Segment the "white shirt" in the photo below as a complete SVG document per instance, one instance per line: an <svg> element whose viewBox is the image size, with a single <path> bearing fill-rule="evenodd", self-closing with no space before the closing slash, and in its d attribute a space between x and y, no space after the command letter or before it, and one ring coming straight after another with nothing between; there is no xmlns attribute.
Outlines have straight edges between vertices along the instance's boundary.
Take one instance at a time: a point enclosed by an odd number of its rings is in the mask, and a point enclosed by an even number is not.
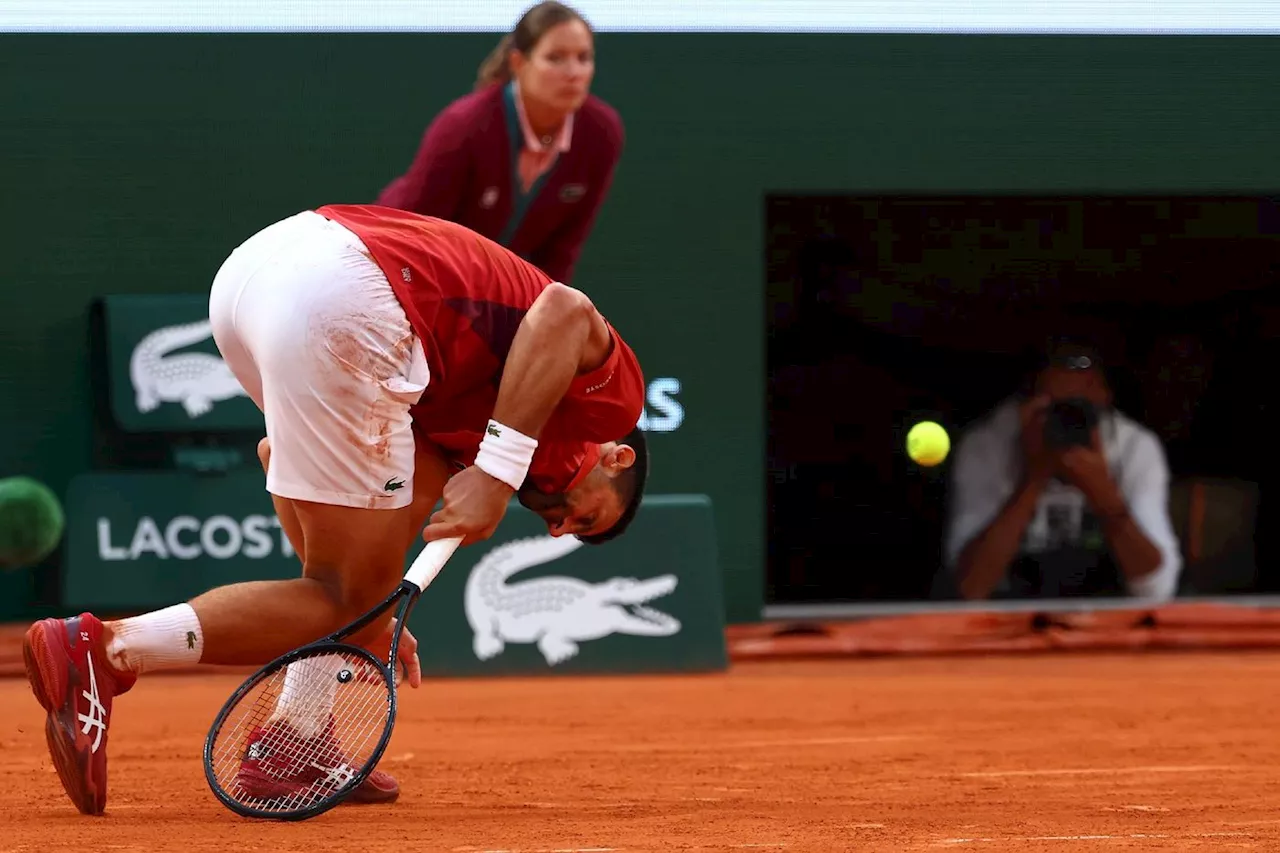
<svg viewBox="0 0 1280 853"><path fill-rule="evenodd" d="M1168 511L1169 473L1163 447L1153 432L1114 409L1103 417L1101 434L1107 465L1123 496L1133 520L1163 556L1158 569L1140 579L1125 579L1131 596L1166 601L1175 595L1182 564L1179 545ZM964 434L956 447L943 558L952 571L963 549L995 519L1020 482L1023 463L1017 400L1008 400ZM1079 489L1053 480L1039 498L1035 515L1024 534L1021 553L1032 554L1055 547L1079 532L1086 501Z"/></svg>

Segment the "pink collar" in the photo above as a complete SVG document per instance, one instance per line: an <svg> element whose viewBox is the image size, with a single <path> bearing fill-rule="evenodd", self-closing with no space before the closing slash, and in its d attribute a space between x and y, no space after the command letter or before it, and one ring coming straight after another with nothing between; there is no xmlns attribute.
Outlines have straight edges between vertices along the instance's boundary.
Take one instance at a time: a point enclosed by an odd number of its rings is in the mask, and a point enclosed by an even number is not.
<svg viewBox="0 0 1280 853"><path fill-rule="evenodd" d="M570 150L574 123L574 114L568 114L556 137L549 137L539 138L534 132L528 120L520 94L518 82L513 79L512 83L515 108L526 148L532 151L541 153L552 150L563 154Z"/></svg>

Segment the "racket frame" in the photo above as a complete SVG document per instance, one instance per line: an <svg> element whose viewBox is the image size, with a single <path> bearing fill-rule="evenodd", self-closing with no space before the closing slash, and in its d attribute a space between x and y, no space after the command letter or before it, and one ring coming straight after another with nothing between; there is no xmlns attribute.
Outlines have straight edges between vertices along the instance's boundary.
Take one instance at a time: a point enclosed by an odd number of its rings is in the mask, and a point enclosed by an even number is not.
<svg viewBox="0 0 1280 853"><path fill-rule="evenodd" d="M232 811L242 816L287 821L300 821L320 815L345 801L375 768L389 743L396 719L398 703L395 666L402 633L414 605L460 543L460 538L428 543L393 592L363 615L324 637L279 656L248 677L225 702L213 721L205 740L203 759L206 780L216 798ZM380 739L359 771L338 791L305 808L286 811L267 811L246 806L225 792L216 777L214 766L214 745L223 724L242 698L262 681L301 658L329 653L353 655L375 664L388 688L388 716ZM398 601L396 620L397 629L392 634L387 661L383 662L367 649L340 641L366 627L387 612Z"/></svg>

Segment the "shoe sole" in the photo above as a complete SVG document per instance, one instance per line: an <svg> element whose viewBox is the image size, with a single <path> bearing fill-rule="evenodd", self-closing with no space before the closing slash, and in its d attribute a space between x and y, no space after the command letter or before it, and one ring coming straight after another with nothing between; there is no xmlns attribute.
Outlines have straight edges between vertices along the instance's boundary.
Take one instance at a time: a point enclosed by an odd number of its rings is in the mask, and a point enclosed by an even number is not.
<svg viewBox="0 0 1280 853"><path fill-rule="evenodd" d="M86 750L76 749L74 733L69 738L66 730L59 722L61 697L52 696L50 682L45 677L42 663L46 662L53 666L53 654L66 654L62 650L52 648L45 635L47 627L37 622L24 637L23 648L24 664L28 681L37 700L47 713L45 728L47 743L56 772L67 795L80 812L87 815L100 815L104 812L105 802L100 802L95 787L89 783L89 766L92 757Z"/></svg>

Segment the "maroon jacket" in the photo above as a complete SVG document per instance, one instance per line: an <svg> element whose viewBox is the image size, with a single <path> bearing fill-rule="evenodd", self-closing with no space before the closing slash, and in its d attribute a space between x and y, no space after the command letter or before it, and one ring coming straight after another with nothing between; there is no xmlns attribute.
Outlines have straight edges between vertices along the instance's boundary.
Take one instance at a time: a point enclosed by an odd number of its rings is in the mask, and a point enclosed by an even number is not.
<svg viewBox="0 0 1280 853"><path fill-rule="evenodd" d="M571 146L524 195L516 171L522 140L510 85L493 85L454 101L428 126L410 170L387 186L378 198L378 204L454 221L501 244L564 284L571 283L574 267L610 185L624 145L624 127L615 109L591 95L575 115Z"/></svg>

